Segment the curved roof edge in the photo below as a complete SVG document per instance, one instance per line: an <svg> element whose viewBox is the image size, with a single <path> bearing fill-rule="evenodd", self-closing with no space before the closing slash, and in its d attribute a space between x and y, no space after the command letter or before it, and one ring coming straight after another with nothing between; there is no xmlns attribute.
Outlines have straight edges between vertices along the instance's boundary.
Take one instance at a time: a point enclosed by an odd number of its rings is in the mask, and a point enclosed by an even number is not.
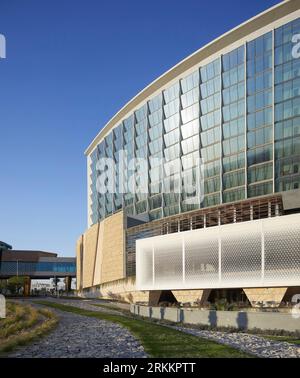
<svg viewBox="0 0 300 378"><path fill-rule="evenodd" d="M162 87L168 84L168 83L205 59L237 41L238 40L275 21L299 9L299 0L285 0L248 20L227 32L193 53L181 61L156 79L141 91L119 110L100 131L86 150L84 155L88 155L105 135L115 126L124 119L129 112L134 110L139 104L145 100Z"/></svg>

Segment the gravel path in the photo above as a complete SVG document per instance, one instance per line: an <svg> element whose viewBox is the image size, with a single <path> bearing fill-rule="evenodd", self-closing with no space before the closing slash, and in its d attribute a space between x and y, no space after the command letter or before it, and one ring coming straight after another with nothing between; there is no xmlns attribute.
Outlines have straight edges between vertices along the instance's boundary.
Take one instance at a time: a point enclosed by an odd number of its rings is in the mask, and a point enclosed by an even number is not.
<svg viewBox="0 0 300 378"><path fill-rule="evenodd" d="M86 357L99 358L143 358L148 357L140 343L132 336L128 330L114 323L71 313L55 310L60 319L58 327L47 336L38 341L23 347L11 353L8 357L19 358L82 358ZM97 307L91 306L94 310Z"/></svg>
<svg viewBox="0 0 300 378"><path fill-rule="evenodd" d="M285 342L270 340L262 337L244 333L228 333L193 329L177 326L170 326L173 328L189 334L204 338L223 344L227 345L262 358L300 358L300 346L295 345Z"/></svg>
<svg viewBox="0 0 300 378"><path fill-rule="evenodd" d="M12 353L9 357L109 357L124 358L147 357L146 353L140 344L125 328L113 323L66 312L55 310L60 317L60 321L58 327L51 334L40 341L29 345L22 348L16 352ZM202 330L173 325L169 326L173 329L224 344L240 350L258 357L267 358L300 358L300 347L286 342L270 340L262 337L244 333L230 333ZM92 304L101 304L101 302L96 300L75 300L47 298L48 301L55 302L97 312L113 313L123 315L117 310L112 310L94 306Z"/></svg>

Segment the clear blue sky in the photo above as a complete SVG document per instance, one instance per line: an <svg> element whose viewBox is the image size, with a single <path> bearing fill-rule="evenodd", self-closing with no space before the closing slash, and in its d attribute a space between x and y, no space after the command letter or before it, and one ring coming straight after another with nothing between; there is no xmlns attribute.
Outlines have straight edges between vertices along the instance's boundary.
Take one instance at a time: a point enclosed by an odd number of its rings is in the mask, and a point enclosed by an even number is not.
<svg viewBox="0 0 300 378"><path fill-rule="evenodd" d="M17 249L37 249L55 251L61 255L72 256L75 252L75 241L87 227L86 190L86 165L84 150L106 122L113 116L115 112L149 83L188 55L228 30L278 2L273 0L229 1L168 0L0 0L0 32L7 38L7 59L0 61L0 240L10 243Z"/></svg>

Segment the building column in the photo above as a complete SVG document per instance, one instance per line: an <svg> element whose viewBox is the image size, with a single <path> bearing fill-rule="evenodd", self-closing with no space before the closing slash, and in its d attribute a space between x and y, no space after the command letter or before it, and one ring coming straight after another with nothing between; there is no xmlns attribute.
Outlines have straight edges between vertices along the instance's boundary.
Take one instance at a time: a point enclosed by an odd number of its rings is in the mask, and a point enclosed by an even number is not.
<svg viewBox="0 0 300 378"><path fill-rule="evenodd" d="M204 305L207 301L210 293L211 291L210 289L200 290L202 289L196 290L191 290L193 289L189 290L172 290L173 295L174 295L178 302L185 303L190 303L194 304L196 303L200 306Z"/></svg>
<svg viewBox="0 0 300 378"><path fill-rule="evenodd" d="M65 288L66 292L70 292L71 291L71 287L72 279L70 276L66 276L65 279Z"/></svg>
<svg viewBox="0 0 300 378"><path fill-rule="evenodd" d="M157 306L159 304L159 300L161 296L162 292L161 290L157 290L155 291L151 290L150 292L149 290L149 306Z"/></svg>
<svg viewBox="0 0 300 378"><path fill-rule="evenodd" d="M31 292L31 278L29 277L25 277L24 280L24 288L23 286L24 290L23 292L24 294L22 295L26 296L30 296Z"/></svg>
<svg viewBox="0 0 300 378"><path fill-rule="evenodd" d="M279 287L275 288L243 288L244 291L253 308L254 307L279 307L287 291L287 287Z"/></svg>

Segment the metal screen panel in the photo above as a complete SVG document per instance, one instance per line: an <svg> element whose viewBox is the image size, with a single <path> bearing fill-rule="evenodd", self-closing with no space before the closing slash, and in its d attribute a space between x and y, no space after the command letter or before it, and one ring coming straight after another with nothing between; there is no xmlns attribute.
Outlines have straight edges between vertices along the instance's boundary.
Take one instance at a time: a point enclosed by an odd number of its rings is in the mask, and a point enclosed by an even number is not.
<svg viewBox="0 0 300 378"><path fill-rule="evenodd" d="M194 233L189 231L189 236L184 238L185 242L185 283L192 285L201 283L204 286L211 285L218 280L219 272L219 245L218 241L214 236L216 231L212 228L208 229L204 229Z"/></svg>
<svg viewBox="0 0 300 378"><path fill-rule="evenodd" d="M264 280L271 285L275 283L283 284L286 282L294 283L295 287L299 283L300 271L300 220L296 221L292 221L293 219L297 219L294 215L292 218L284 217L284 221L280 221L280 218L276 219L272 224L264 223L264 240L265 244L264 253L265 257Z"/></svg>
<svg viewBox="0 0 300 378"><path fill-rule="evenodd" d="M179 232L178 234L174 234L172 239L170 239L166 236L162 237L160 241L155 240L153 244L154 252L154 278L155 284L161 287L166 287L173 286L178 284L178 279L183 280L183 257L182 259L183 251L182 246L183 240L182 236Z"/></svg>
<svg viewBox="0 0 300 378"><path fill-rule="evenodd" d="M150 245L142 247L141 250L140 254L138 256L142 256L142 260L140 264L139 261L138 257L136 263L138 268L136 269L140 271L140 273L137 277L137 286L149 286L153 285L153 252L152 243L150 243Z"/></svg>
<svg viewBox="0 0 300 378"><path fill-rule="evenodd" d="M234 285L236 280L239 280L240 284L247 286L253 282L258 282L261 278L261 269L262 265L261 250L261 227L260 222L252 222L251 227L247 227L242 223L234 225L234 234L232 231L233 229L230 224L220 228L221 246L222 246L221 255L222 259L221 270L221 282L230 286Z"/></svg>
<svg viewBox="0 0 300 378"><path fill-rule="evenodd" d="M240 223L219 226L143 239L136 241L137 261L137 290L158 290L167 289L171 290L188 289L258 287L283 286L300 286L300 214L289 215Z"/></svg>

